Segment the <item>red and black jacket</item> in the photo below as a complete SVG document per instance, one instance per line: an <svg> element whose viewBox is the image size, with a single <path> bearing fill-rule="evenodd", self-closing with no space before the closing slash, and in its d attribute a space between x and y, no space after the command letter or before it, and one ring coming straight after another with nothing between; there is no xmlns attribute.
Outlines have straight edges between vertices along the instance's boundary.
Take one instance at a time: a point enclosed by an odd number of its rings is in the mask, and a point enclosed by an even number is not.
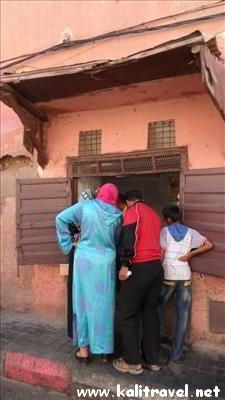
<svg viewBox="0 0 225 400"><path fill-rule="evenodd" d="M160 218L152 208L143 202L138 201L127 209L124 215L124 220L120 240L120 260L122 265L129 266L130 264L146 262L160 259L160 231L161 225Z"/></svg>

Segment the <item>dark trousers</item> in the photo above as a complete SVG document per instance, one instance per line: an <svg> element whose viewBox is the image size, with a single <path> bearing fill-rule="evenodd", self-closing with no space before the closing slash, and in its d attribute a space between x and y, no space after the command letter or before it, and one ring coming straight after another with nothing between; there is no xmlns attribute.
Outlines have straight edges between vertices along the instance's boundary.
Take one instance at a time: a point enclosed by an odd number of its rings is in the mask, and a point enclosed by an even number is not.
<svg viewBox="0 0 225 400"><path fill-rule="evenodd" d="M141 364L142 361L140 343L140 318L141 316L143 326L142 333L142 343L143 357L144 361L150 364L157 364L159 360L160 342L160 328L158 312L157 308L159 303L161 283L163 279L163 269L160 260L134 264L129 267L133 274L127 280L122 282L121 286L119 308L120 306L120 320L122 336L123 354L124 360L129 364Z"/></svg>

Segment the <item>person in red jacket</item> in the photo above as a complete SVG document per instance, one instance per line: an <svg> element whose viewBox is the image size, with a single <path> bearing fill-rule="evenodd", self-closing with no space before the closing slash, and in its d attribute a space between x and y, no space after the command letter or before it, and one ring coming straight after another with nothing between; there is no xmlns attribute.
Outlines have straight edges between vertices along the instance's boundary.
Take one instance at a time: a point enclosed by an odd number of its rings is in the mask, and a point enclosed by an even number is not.
<svg viewBox="0 0 225 400"><path fill-rule="evenodd" d="M133 190L126 193L125 197L128 207L124 215L124 219L120 241L120 260L122 266L119 273L119 277L121 284L119 307L123 352L123 358L114 361L113 365L119 372L128 372L134 375L140 375L143 371L142 364L148 369L155 371L159 371L160 330L159 318L157 309L160 295L160 289L163 278L163 268L160 259L160 231L161 225L160 218L152 208L143 201L142 195L139 191ZM140 315L142 315L143 328L142 339L142 353L141 355L140 324Z"/></svg>

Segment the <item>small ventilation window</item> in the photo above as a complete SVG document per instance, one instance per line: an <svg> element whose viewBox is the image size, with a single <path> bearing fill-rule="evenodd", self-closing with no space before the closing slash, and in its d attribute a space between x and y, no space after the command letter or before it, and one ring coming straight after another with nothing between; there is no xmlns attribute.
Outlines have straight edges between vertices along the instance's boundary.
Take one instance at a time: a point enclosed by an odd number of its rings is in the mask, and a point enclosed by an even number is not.
<svg viewBox="0 0 225 400"><path fill-rule="evenodd" d="M163 121L156 121L148 124L148 149L154 149L169 148L174 147L176 146L175 125L175 120L167 120Z"/></svg>
<svg viewBox="0 0 225 400"><path fill-rule="evenodd" d="M96 155L101 154L101 147L102 131L100 130L95 130L91 131L81 131L79 137L79 155L81 156Z"/></svg>

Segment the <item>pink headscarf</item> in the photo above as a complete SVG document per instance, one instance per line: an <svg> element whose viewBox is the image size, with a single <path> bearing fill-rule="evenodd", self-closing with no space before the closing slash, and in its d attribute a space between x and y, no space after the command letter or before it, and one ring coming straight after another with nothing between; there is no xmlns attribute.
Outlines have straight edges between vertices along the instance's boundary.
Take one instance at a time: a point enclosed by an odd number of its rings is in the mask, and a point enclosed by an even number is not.
<svg viewBox="0 0 225 400"><path fill-rule="evenodd" d="M96 196L97 200L101 200L112 205L116 206L118 202L119 196L119 191L117 187L114 184L108 183L100 187L100 188Z"/></svg>

